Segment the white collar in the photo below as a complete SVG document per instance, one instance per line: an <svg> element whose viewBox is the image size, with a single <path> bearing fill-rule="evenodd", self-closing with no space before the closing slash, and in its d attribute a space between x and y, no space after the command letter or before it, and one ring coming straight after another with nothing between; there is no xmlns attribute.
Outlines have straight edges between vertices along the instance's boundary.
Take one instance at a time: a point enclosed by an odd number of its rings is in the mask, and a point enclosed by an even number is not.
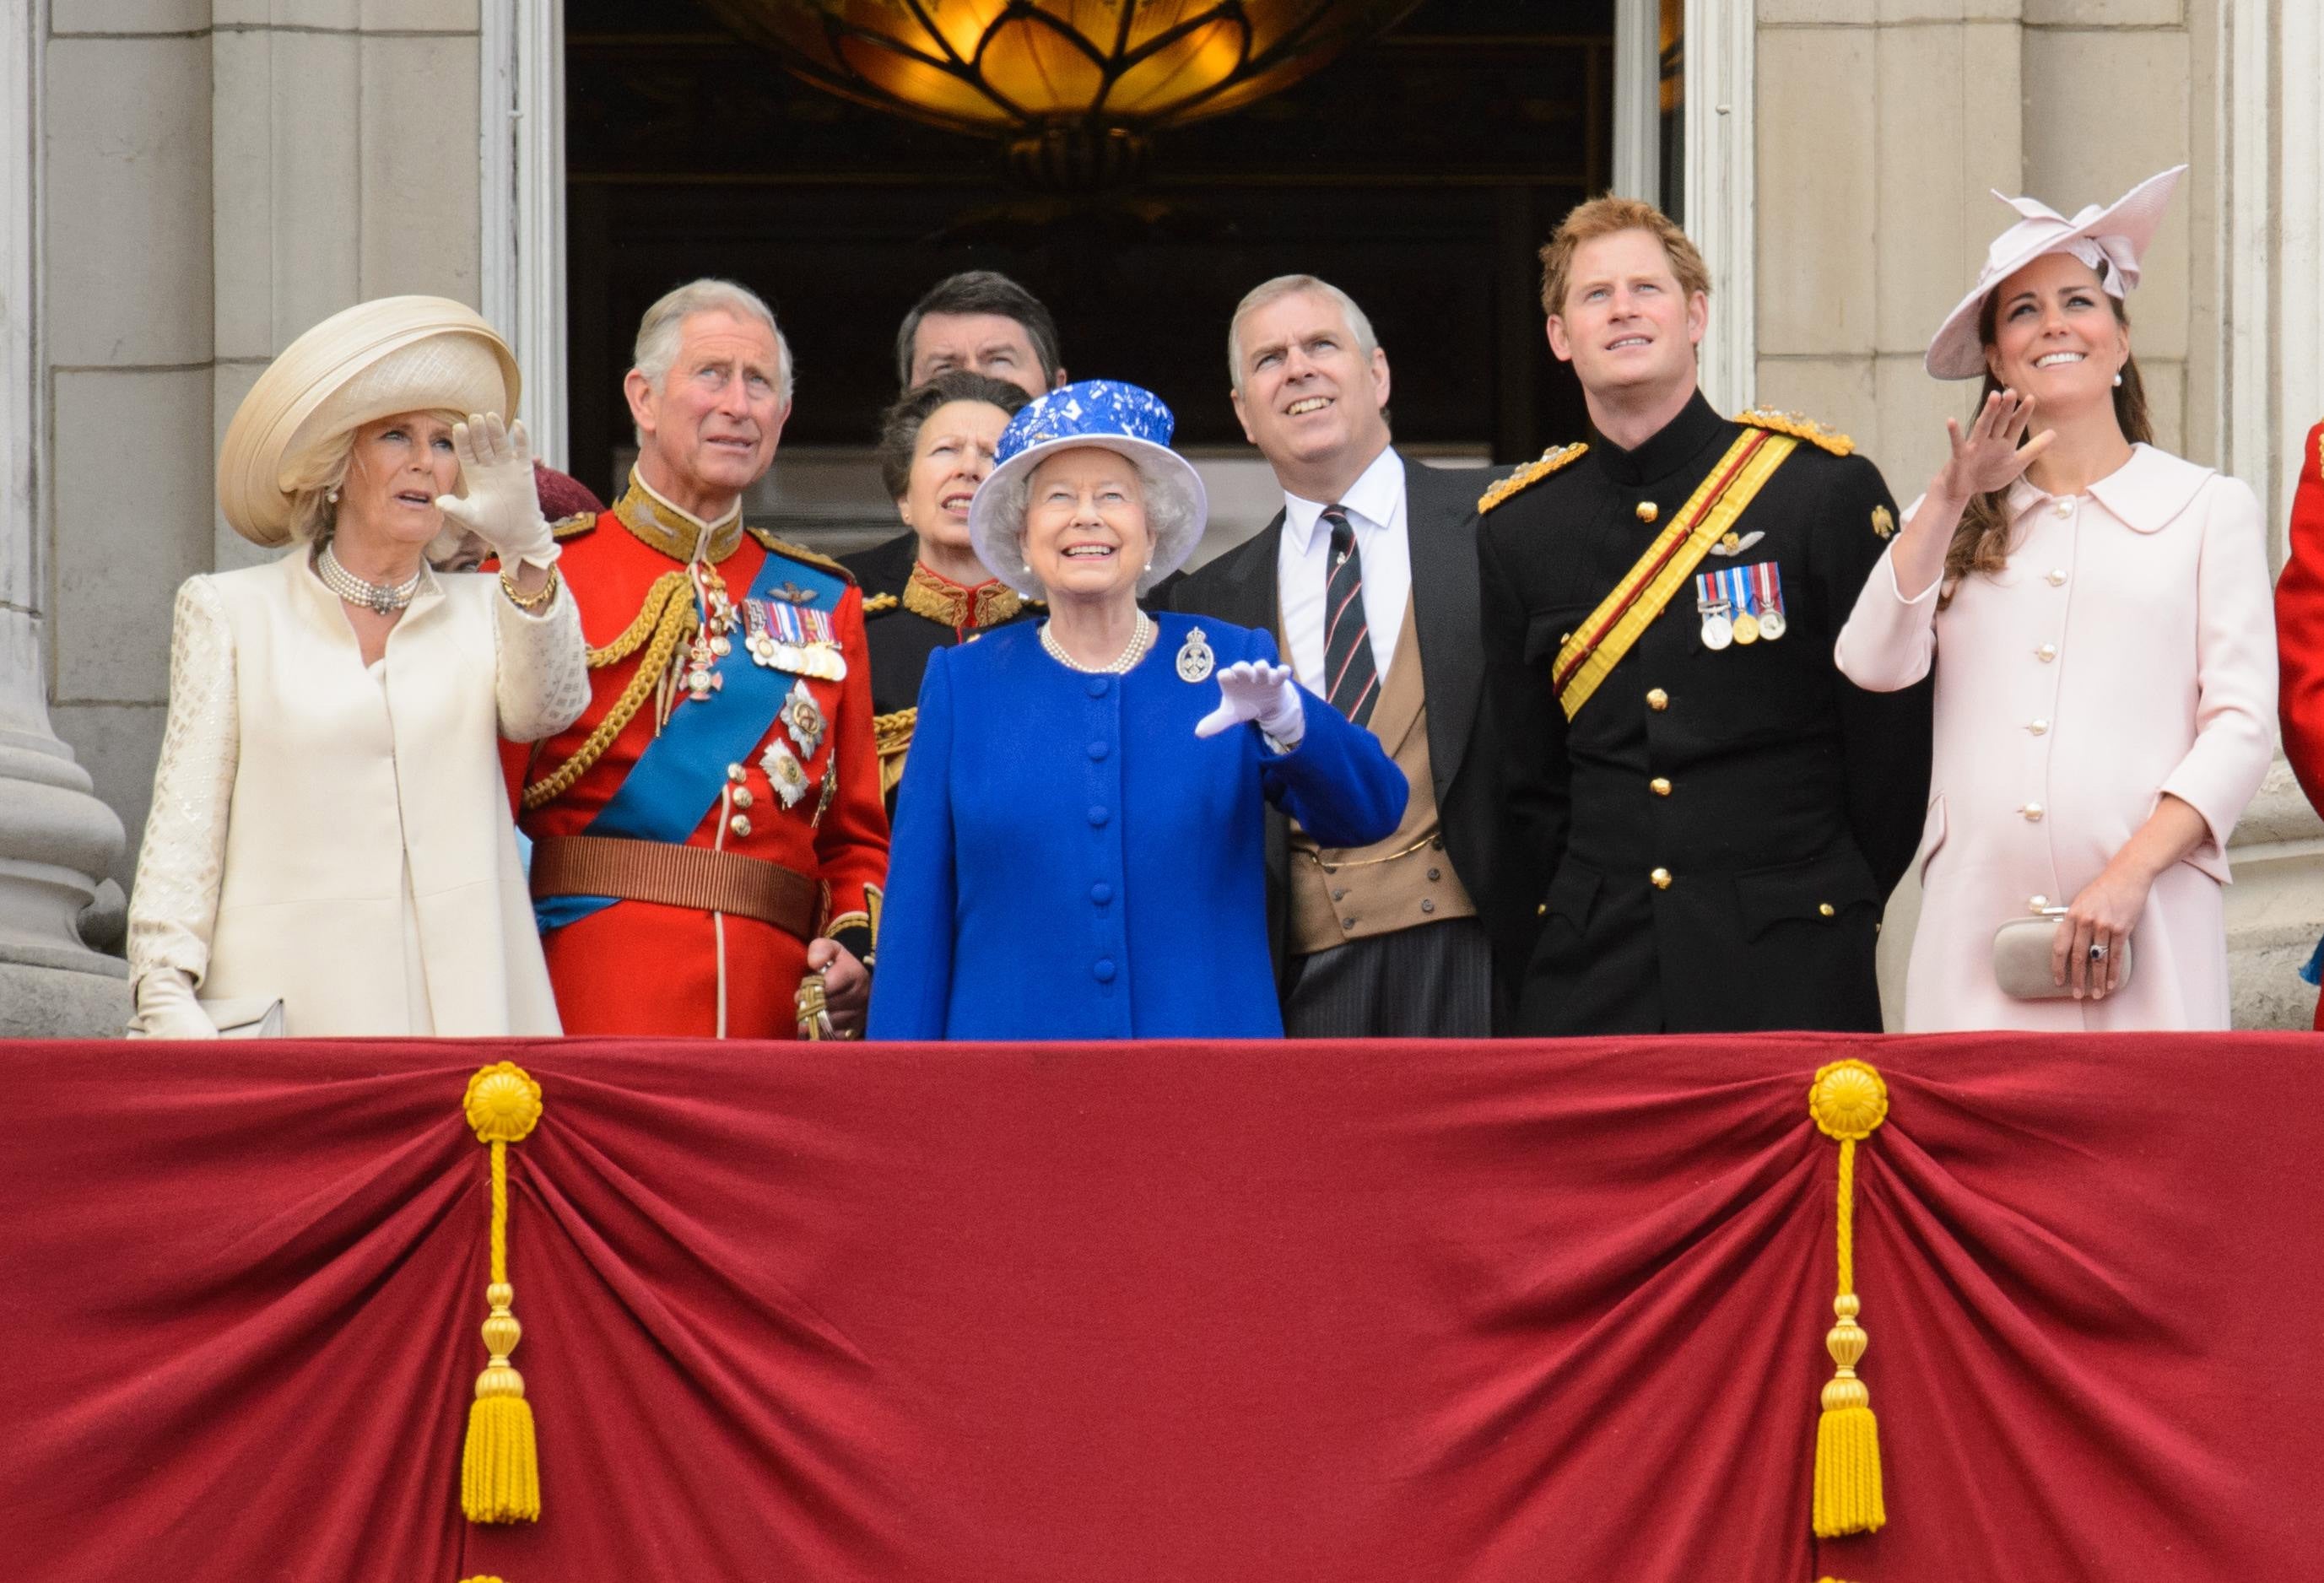
<svg viewBox="0 0 2324 1583"><path fill-rule="evenodd" d="M1405 487L1405 465L1392 445L1385 447L1339 501L1353 516L1382 528L1393 523ZM1291 537L1295 548L1304 556L1312 546L1320 515L1329 502L1310 501L1286 491L1285 532Z"/></svg>
<svg viewBox="0 0 2324 1583"><path fill-rule="evenodd" d="M2130 459L2113 473L2089 484L2088 492L2117 519L2139 533L2156 533L2182 513L2215 472L2144 443L2134 446ZM2012 485L2008 499L2013 521L2053 498L2023 476Z"/></svg>

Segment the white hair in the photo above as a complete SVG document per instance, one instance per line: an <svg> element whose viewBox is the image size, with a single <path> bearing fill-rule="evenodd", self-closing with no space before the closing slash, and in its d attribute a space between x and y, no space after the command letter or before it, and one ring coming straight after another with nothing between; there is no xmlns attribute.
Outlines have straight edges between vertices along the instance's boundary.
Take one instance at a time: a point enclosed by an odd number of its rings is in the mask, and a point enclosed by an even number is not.
<svg viewBox="0 0 2324 1583"><path fill-rule="evenodd" d="M794 389L794 367L790 347L771 309L757 294L732 281L704 277L673 289L650 306L641 319L633 351L633 367L659 390L677 359L685 319L698 313L719 312L763 323L775 337L778 352L778 389L780 406L789 408Z"/></svg>
<svg viewBox="0 0 2324 1583"><path fill-rule="evenodd" d="M1200 511L1179 477L1165 472L1159 464L1148 458L1114 452L1132 464L1138 477L1141 505L1155 551L1156 570L1141 575L1138 590L1143 595L1177 567L1163 564L1171 548L1183 538L1199 539L1204 527ZM1026 561L1024 548L1031 484L1042 464L1038 464L1011 476L993 479L982 487L996 491L993 509L1001 531L992 548L1011 559L1010 566L987 567L1014 587L1022 582L1015 568ZM1071 447L1060 445L1058 453Z"/></svg>
<svg viewBox="0 0 2324 1583"><path fill-rule="evenodd" d="M1373 327L1366 314L1346 292L1320 278L1306 274L1286 274L1268 280L1248 292L1238 304L1230 320L1228 348L1231 388L1238 395L1242 391L1244 376L1240 327L1245 318L1282 298L1299 293L1314 293L1333 301L1340 309L1347 328L1355 340L1359 357L1368 364L1379 344Z"/></svg>

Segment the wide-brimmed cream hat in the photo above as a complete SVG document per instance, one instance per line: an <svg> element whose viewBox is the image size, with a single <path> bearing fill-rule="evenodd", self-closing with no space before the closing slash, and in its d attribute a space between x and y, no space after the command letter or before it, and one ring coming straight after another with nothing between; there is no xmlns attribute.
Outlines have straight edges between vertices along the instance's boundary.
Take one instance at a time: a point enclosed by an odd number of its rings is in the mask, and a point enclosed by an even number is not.
<svg viewBox="0 0 2324 1583"><path fill-rule="evenodd" d="M1139 577L1136 592L1146 594L1182 566L1198 546L1207 522L1207 492L1192 465L1169 446L1176 423L1170 409L1150 391L1122 382L1094 380L1070 384L1037 398L1013 416L997 444L995 470L982 481L972 501L969 525L972 545L980 561L1002 583L1026 597L1042 598L1047 592L1026 566L1022 552L1028 476L1047 456L1084 446L1111 450L1136 463L1147 485L1146 514L1154 539L1151 564Z"/></svg>
<svg viewBox="0 0 2324 1583"><path fill-rule="evenodd" d="M364 424L401 412L427 410L515 414L521 382L513 354L497 332L474 310L454 299L417 295L385 298L358 304L327 318L297 337L262 373L237 410L222 443L217 492L221 511L237 533L262 546L279 547L290 540L295 502L288 485L310 451Z"/></svg>
<svg viewBox="0 0 2324 1583"><path fill-rule="evenodd" d="M2008 277L2048 253L2071 253L2098 273L2104 290L2120 300L2139 281L2143 258L2186 166L2181 164L2146 179L2110 206L2088 205L2070 220L2034 198L1993 195L2015 211L2021 217L1992 243L1976 286L1942 323L1927 350L1923 366L1935 378L1952 380L1980 378L1987 370L1978 332L1978 317L1986 297Z"/></svg>

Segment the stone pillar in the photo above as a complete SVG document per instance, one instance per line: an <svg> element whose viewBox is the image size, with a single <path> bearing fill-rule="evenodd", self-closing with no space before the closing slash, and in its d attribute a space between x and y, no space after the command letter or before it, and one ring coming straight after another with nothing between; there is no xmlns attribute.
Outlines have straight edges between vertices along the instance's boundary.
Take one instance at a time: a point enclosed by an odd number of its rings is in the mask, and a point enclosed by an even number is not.
<svg viewBox="0 0 2324 1583"><path fill-rule="evenodd" d="M126 1017L125 964L90 947L82 931L102 943L118 937L121 897L103 878L124 847L121 821L92 791L91 778L50 726L45 692L48 582L41 545L42 423L37 257L41 190L30 108L38 104L45 20L35 8L17 7L0 40L0 100L21 109L0 124L0 1036L42 1033L89 1035L116 1033Z"/></svg>

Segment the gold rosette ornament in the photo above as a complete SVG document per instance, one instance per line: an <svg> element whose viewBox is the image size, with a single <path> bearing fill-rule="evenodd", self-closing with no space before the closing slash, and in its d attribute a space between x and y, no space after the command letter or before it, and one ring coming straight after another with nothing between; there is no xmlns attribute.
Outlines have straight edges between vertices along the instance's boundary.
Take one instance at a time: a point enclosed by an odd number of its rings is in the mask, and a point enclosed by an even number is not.
<svg viewBox="0 0 2324 1583"><path fill-rule="evenodd" d="M513 1290L508 1277L506 1150L530 1136L543 1114L542 1089L523 1069L505 1061L476 1071L466 1086L463 1108L466 1122L490 1151L490 1281L486 1294L489 1312L481 1329L490 1360L476 1382L466 1437L462 1468L462 1505L470 1522L500 1523L538 1520L540 1509L535 1427L521 1376L509 1360L522 1334L512 1311Z"/></svg>
<svg viewBox="0 0 2324 1583"><path fill-rule="evenodd" d="M1877 1531L1886 1522L1877 1427L1868 1389L1855 1372L1869 1341L1857 1320L1861 1308L1852 1281L1855 1148L1883 1124L1888 1112L1888 1093L1881 1075L1869 1063L1849 1058L1819 1069L1809 1094L1809 1110L1819 1129L1840 1143L1836 1216L1838 1278L1834 1309L1837 1321L1825 1339L1837 1372L1822 1389L1814 1469L1812 1531L1820 1538Z"/></svg>

